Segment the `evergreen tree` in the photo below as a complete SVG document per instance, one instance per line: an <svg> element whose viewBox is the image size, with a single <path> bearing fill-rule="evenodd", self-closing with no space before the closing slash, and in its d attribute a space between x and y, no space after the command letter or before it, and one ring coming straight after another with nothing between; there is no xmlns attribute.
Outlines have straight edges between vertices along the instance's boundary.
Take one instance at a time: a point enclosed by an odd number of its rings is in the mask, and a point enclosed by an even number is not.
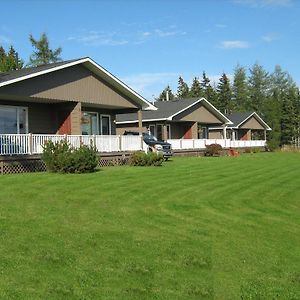
<svg viewBox="0 0 300 300"><path fill-rule="evenodd" d="M254 64L252 68L250 70L250 76L248 80L248 87L249 95L246 107L247 110L254 111L258 113L262 112L264 108L268 93L269 81L269 75L263 68L263 67L258 64Z"/></svg>
<svg viewBox="0 0 300 300"><path fill-rule="evenodd" d="M231 90L230 83L229 79L225 73L224 72L219 80L219 82L217 88L218 102L217 106L220 111L224 113L230 113L232 110L232 105L231 101L232 95Z"/></svg>
<svg viewBox="0 0 300 300"><path fill-rule="evenodd" d="M180 75L178 82L177 94L177 98L181 99L188 98L189 96L189 88L187 84Z"/></svg>
<svg viewBox="0 0 300 300"><path fill-rule="evenodd" d="M235 69L234 72L234 76L232 90L232 105L233 110L240 111L245 111L247 105L248 95L248 87L247 80L246 71L244 67L238 65Z"/></svg>
<svg viewBox="0 0 300 300"><path fill-rule="evenodd" d="M161 92L161 93L157 99L155 100L160 101L166 101L167 99L168 98L169 101L174 99L175 97L169 85ZM168 97L167 97L167 93L168 93Z"/></svg>
<svg viewBox="0 0 300 300"><path fill-rule="evenodd" d="M23 61L18 58L18 55L13 46L10 46L9 51L6 53L3 47L0 47L0 72L8 72L14 70L21 69L23 66Z"/></svg>
<svg viewBox="0 0 300 300"><path fill-rule="evenodd" d="M190 90L190 97L196 97L194 98L198 97L200 97L198 98L203 97L203 90L202 92L201 84L198 78L196 77L194 77Z"/></svg>
<svg viewBox="0 0 300 300"><path fill-rule="evenodd" d="M32 45L35 49L33 53L30 57L29 65L33 66L37 66L56 62L61 61L60 55L62 51L62 48L60 47L56 49L50 49L49 45L49 41L47 36L46 33L43 33L40 38L41 39L36 39L31 35L30 34L29 39Z"/></svg>
<svg viewBox="0 0 300 300"><path fill-rule="evenodd" d="M203 97L215 106L217 106L217 96L215 91L210 82L210 80L207 76L205 72L203 72L202 79L202 80L200 83L202 89Z"/></svg>

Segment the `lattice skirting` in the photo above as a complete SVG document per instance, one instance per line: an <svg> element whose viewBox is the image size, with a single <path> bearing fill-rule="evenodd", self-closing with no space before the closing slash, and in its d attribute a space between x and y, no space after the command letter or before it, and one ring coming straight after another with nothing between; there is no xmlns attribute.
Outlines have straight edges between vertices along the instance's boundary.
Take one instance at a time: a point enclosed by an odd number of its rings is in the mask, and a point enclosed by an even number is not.
<svg viewBox="0 0 300 300"><path fill-rule="evenodd" d="M11 159L7 160L0 161L0 174L7 174L22 173L37 172L41 172L46 171L46 167L44 163L39 159L22 159L14 160L10 158ZM117 166L124 165L128 164L129 160L129 156L117 156L115 157L102 157L99 161L99 167Z"/></svg>

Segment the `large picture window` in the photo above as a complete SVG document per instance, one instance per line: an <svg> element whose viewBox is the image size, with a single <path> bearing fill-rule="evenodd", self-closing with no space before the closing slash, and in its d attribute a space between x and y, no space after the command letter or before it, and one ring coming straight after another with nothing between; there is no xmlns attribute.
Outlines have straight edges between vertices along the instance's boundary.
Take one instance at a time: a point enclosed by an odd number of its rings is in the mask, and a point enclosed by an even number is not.
<svg viewBox="0 0 300 300"><path fill-rule="evenodd" d="M0 106L0 134L23 134L28 133L28 124L27 126L28 119L28 115L27 108L25 107L3 106Z"/></svg>
<svg viewBox="0 0 300 300"><path fill-rule="evenodd" d="M99 134L99 128L98 113L94 112L82 112L82 120L81 124L82 134L85 135L95 135Z"/></svg>

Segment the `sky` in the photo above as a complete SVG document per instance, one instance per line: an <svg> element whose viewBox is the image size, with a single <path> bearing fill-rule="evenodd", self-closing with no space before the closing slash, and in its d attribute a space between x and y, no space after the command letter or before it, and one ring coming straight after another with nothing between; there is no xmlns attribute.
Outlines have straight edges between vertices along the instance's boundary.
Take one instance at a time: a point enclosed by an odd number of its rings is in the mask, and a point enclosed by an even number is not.
<svg viewBox="0 0 300 300"><path fill-rule="evenodd" d="M52 1L1 0L0 43L6 49L12 44L26 63L33 50L28 38L30 33L37 39L44 31L48 35L51 48L63 47L61 58L65 60L88 56L122 80L151 102L169 84L176 93L178 77L182 76L189 84L195 76L200 78L204 70L215 83L224 71L231 78L235 67L239 64L249 69L255 62L261 64L268 72L272 72L276 64L291 74L299 86L300 80L300 0L177 0L147 0L75 1L68 0Z"/></svg>

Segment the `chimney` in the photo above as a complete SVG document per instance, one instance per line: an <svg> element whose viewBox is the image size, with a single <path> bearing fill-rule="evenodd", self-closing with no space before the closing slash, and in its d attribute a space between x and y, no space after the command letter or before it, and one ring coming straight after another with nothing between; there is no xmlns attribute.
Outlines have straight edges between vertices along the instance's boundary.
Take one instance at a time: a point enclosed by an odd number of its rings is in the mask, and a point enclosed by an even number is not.
<svg viewBox="0 0 300 300"><path fill-rule="evenodd" d="M166 90L166 101L169 101L169 90Z"/></svg>

